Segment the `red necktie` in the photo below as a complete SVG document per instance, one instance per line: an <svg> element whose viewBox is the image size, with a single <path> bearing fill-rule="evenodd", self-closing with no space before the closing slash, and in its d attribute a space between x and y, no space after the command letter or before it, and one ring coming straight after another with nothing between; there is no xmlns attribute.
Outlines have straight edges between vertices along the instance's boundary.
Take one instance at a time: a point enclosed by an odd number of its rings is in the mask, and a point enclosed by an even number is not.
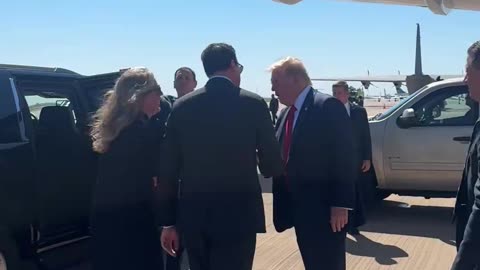
<svg viewBox="0 0 480 270"><path fill-rule="evenodd" d="M294 120L294 117L296 109L295 106L291 106L287 115L285 123L284 137L283 140L283 154L284 162L285 166L286 166L288 159L291 143Z"/></svg>

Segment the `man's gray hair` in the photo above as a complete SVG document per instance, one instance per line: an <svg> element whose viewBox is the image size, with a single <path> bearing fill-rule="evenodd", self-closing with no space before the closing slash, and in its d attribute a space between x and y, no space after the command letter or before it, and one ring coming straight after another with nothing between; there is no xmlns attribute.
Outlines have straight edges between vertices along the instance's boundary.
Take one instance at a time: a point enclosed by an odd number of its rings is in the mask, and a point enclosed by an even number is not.
<svg viewBox="0 0 480 270"><path fill-rule="evenodd" d="M480 69L480 40L472 44L468 50L468 53L472 60L472 67L477 68L475 69Z"/></svg>

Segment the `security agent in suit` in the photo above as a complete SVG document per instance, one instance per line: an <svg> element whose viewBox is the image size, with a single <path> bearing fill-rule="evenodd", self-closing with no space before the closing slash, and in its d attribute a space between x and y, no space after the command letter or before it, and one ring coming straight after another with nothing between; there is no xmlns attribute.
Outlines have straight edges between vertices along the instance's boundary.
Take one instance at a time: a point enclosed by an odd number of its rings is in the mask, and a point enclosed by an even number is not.
<svg viewBox="0 0 480 270"><path fill-rule="evenodd" d="M458 252L452 266L451 270L476 270L480 269L480 182L479 164L480 159L480 122L477 120L472 133L470 145L467 154L466 163L458 193L455 207L456 229L456 243ZM477 102L480 102L480 41L476 41L468 50L468 57L467 61L465 81L468 86L470 97Z"/></svg>
<svg viewBox="0 0 480 270"><path fill-rule="evenodd" d="M174 82L174 87L176 90L177 94L177 98L180 98L189 93L193 92L197 85L196 75L195 73L191 68L187 67L181 67L176 70L174 77L175 75Z"/></svg>
<svg viewBox="0 0 480 270"><path fill-rule="evenodd" d="M349 87L347 83L343 81L339 81L333 85L332 90L333 96L337 98L345 107L350 118L353 129L354 139L354 151L352 154L356 159L357 174L355 179L356 185L355 189L356 193L356 197L355 210L351 211L348 227L348 232L353 235L358 235L359 233L358 227L364 225L366 221L363 189L366 185L368 178L367 172L370 171L372 154L371 145L371 139L367 113L364 108L349 101Z"/></svg>
<svg viewBox="0 0 480 270"><path fill-rule="evenodd" d="M266 232L262 194L257 172L257 156L261 172L267 176L278 176L283 172L279 146L276 140L267 104L260 96L240 88L240 77L243 67L238 61L233 47L223 43L215 43L208 46L202 53L202 60L206 74L210 78L205 86L177 100L174 105L168 121L159 180L170 195L166 201L165 226L161 238L163 248L173 256L178 246L178 231L182 233L188 253L191 270L230 269L247 270L252 268L256 242L256 234ZM181 179L181 197L177 199L176 194L178 179Z"/></svg>
<svg viewBox="0 0 480 270"><path fill-rule="evenodd" d="M181 98L187 94L193 92L197 85L196 76L195 72L189 67L180 67L175 71L174 76L174 80L173 85L177 93L177 97L169 95L164 97L162 97L162 101L169 103L168 107L168 111L163 113L163 115L161 111L159 118L165 123L171 111L171 107L172 107L177 98ZM184 247L180 238L178 249L175 257L167 253L166 256L165 270L180 270L182 265L181 266L182 258L186 256L184 256Z"/></svg>
<svg viewBox="0 0 480 270"><path fill-rule="evenodd" d="M346 231L345 226L348 221L348 210L353 208L355 204L354 180L356 171L354 167L355 161L351 154L354 150L351 123L344 106L336 99L313 89L307 72L301 61L295 58L288 57L272 65L272 89L287 108L282 111L276 125L276 134L281 144L285 171L282 176L273 178L273 217L276 230L281 232L294 226L303 262L306 270L322 269L335 270L342 270L346 269L345 249Z"/></svg>
<svg viewBox="0 0 480 270"><path fill-rule="evenodd" d="M275 125L277 118L277 114L279 107L279 102L277 98L276 98L274 94L272 94L271 97L269 105L269 108L271 112L272 116L272 121L274 125Z"/></svg>

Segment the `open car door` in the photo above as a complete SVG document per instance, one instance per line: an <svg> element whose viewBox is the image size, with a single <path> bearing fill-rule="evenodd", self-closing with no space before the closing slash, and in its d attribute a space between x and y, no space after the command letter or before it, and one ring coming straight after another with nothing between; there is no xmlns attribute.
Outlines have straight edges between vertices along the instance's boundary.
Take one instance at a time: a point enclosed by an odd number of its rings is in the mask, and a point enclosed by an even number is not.
<svg viewBox="0 0 480 270"><path fill-rule="evenodd" d="M104 94L109 90L113 89L116 81L124 71L128 70L126 69L114 72L89 76L77 80L77 87L81 95L85 97L86 109L90 115L96 111L101 105L104 99Z"/></svg>
<svg viewBox="0 0 480 270"><path fill-rule="evenodd" d="M70 136L62 136L57 138L55 134L43 141L43 145L47 145L49 157L39 158L39 162L44 159L42 168L50 168L48 164L55 164L56 169L43 169L48 177L42 177L39 182L49 184L37 185L43 199L44 211L41 215L40 226L37 245L44 264L55 269L63 267L72 260L81 261L88 259L88 239L90 235L89 224L90 211L97 174L97 155L92 149L92 142L90 136L91 116L101 104L104 93L113 87L121 72L110 73L76 78L71 81L72 93L71 100L75 109L74 113L75 123L75 132ZM62 252L65 252L66 256L58 256L57 247L61 247ZM43 151L38 151L39 155Z"/></svg>

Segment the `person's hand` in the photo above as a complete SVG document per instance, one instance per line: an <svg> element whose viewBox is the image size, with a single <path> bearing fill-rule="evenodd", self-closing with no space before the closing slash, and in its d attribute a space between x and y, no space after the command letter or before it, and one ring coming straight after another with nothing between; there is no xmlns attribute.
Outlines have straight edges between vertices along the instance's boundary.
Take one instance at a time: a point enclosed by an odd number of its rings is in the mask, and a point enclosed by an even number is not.
<svg viewBox="0 0 480 270"><path fill-rule="evenodd" d="M333 232L340 232L348 222L348 209L335 207L331 207L331 211L330 224Z"/></svg>
<svg viewBox="0 0 480 270"><path fill-rule="evenodd" d="M167 227L169 228L164 228L162 229L161 238L161 244L163 249L169 254L174 257L176 257L176 253L179 248L179 239L178 234L175 227Z"/></svg>
<svg viewBox="0 0 480 270"><path fill-rule="evenodd" d="M369 160L364 160L362 164L361 170L363 171L361 172L366 172L370 170L371 166L371 161Z"/></svg>

